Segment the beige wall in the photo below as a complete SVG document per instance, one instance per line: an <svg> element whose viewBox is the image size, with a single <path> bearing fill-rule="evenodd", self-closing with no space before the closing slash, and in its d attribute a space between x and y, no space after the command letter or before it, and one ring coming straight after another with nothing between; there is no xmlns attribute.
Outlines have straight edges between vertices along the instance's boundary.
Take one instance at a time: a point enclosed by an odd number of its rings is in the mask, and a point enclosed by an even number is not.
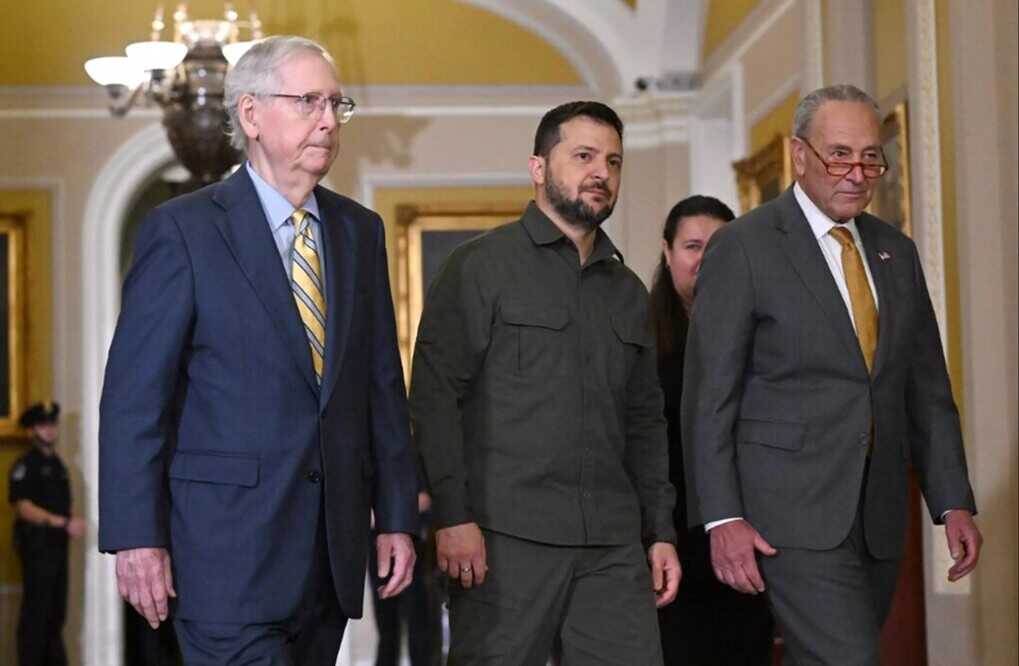
<svg viewBox="0 0 1019 666"><path fill-rule="evenodd" d="M673 144L668 146L626 151L622 190L616 213L609 223L609 232L624 256L626 264L649 286L659 259L661 235L666 213L678 201L689 194L689 147L685 144Z"/></svg>
<svg viewBox="0 0 1019 666"><path fill-rule="evenodd" d="M972 603L967 606L976 617L971 650L984 665L1015 664L1019 654L1016 643L1019 540L1017 536L1017 466L1019 462L1019 428L1017 424L1017 295L1016 230L1019 219L1017 180L1017 1L1001 0L962 5L947 3L951 28L953 99L955 110L956 195L962 366L965 424L971 473L980 511L979 523L987 539L982 561L974 577Z"/></svg>

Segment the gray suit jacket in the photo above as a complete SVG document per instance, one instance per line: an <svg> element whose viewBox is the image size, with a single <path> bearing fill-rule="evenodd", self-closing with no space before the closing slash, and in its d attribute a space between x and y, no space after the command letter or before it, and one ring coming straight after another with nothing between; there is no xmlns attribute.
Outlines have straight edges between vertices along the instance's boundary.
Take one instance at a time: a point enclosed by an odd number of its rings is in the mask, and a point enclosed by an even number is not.
<svg viewBox="0 0 1019 666"><path fill-rule="evenodd" d="M937 326L915 245L908 237L867 213L856 218L879 300L879 337L872 374L868 372L846 307L809 225L790 190L718 231L710 241L700 272L686 354L682 420L691 525L742 515L774 546L829 550L847 537L858 509L872 423L874 432L864 510L868 549L878 558L897 558L902 552L907 514L908 472L912 464L935 522L947 508L976 510L965 463L958 413L953 400Z"/></svg>

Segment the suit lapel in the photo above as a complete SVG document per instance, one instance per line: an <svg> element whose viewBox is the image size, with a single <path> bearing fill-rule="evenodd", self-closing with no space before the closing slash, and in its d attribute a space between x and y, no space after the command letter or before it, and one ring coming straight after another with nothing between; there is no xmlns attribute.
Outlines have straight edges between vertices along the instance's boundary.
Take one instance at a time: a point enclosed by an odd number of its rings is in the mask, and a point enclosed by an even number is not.
<svg viewBox="0 0 1019 666"><path fill-rule="evenodd" d="M875 354L872 376L876 377L887 357L894 320L895 310L890 282L892 278L886 266L887 262L880 255L891 256L881 244L876 225L884 223L861 214L856 221L863 243L866 258L874 283L877 294L879 323L877 348Z"/></svg>
<svg viewBox="0 0 1019 666"><path fill-rule="evenodd" d="M790 187L776 201L780 214L776 224L777 228L784 233L783 245L792 265L825 314L825 319L832 324L847 350L857 361L862 372L866 373L866 364L848 311L812 230L797 202Z"/></svg>
<svg viewBox="0 0 1019 666"><path fill-rule="evenodd" d="M322 216L321 227L324 242L327 302L326 349L323 381L321 395L321 406L326 405L335 387L344 356L355 298L355 287L357 271L357 230L353 222L331 194L321 188L317 188L316 195Z"/></svg>
<svg viewBox="0 0 1019 666"><path fill-rule="evenodd" d="M214 201L225 208L225 214L216 220L216 224L239 265L280 333L288 352L313 390L318 391L305 331L293 299L293 295L274 240L257 194L243 165L237 172L221 185L213 196Z"/></svg>

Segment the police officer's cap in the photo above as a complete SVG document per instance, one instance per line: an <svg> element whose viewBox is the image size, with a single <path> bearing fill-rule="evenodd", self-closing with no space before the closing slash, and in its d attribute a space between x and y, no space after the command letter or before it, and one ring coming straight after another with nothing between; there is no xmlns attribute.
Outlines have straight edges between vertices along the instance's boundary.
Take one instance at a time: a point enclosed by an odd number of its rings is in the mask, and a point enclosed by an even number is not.
<svg viewBox="0 0 1019 666"><path fill-rule="evenodd" d="M59 417L60 407L58 403L48 401L34 404L27 408L20 418L20 423L24 428L29 429L39 424L56 423Z"/></svg>

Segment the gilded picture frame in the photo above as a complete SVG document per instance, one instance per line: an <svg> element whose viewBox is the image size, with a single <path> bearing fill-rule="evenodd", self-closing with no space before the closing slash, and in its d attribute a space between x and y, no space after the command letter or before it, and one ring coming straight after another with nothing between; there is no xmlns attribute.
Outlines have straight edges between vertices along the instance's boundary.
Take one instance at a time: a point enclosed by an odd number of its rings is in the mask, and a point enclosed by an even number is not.
<svg viewBox="0 0 1019 666"><path fill-rule="evenodd" d="M24 285L25 247L25 232L28 214L0 212L0 311L4 319L0 324L0 438L20 434L19 417L25 407L25 362L26 318Z"/></svg>
<svg viewBox="0 0 1019 666"><path fill-rule="evenodd" d="M912 236L910 170L908 132L908 111L906 102L899 102L883 120L880 130L880 140L885 159L889 167L887 172L875 184L874 194L868 211L887 223L894 226L907 235Z"/></svg>
<svg viewBox="0 0 1019 666"><path fill-rule="evenodd" d="M793 183L793 175L789 136L776 135L774 139L751 156L733 163L736 179L741 211L746 213L763 203L779 195Z"/></svg>
<svg viewBox="0 0 1019 666"><path fill-rule="evenodd" d="M483 206L473 205L429 205L403 204L396 207L395 253L396 271L395 298L398 340L406 378L409 382L411 361L425 297L432 278L447 255L455 246L496 227L518 219L523 212L519 205L512 204Z"/></svg>

